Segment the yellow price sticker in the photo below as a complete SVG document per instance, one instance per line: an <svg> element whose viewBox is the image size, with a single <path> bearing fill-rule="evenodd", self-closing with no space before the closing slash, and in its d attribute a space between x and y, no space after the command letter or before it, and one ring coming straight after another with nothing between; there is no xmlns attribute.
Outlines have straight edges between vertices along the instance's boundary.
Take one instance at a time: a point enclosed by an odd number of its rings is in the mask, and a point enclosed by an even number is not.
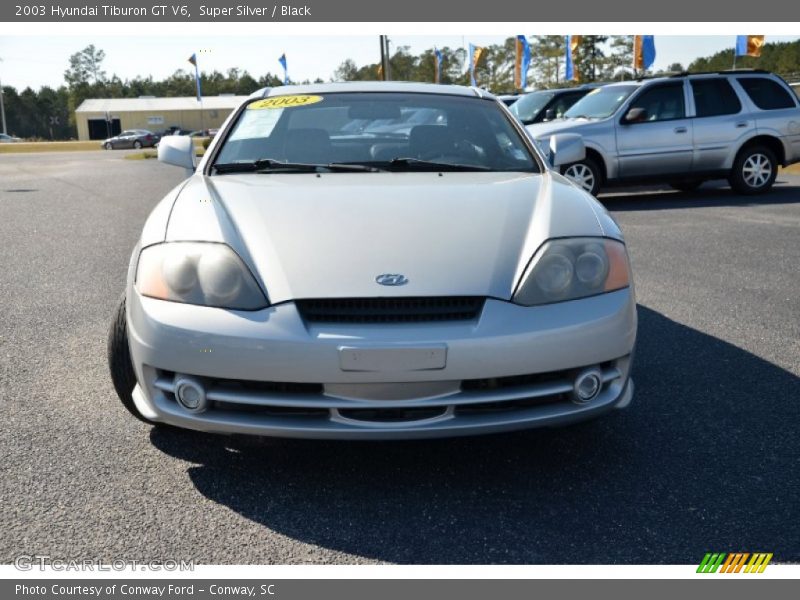
<svg viewBox="0 0 800 600"><path fill-rule="evenodd" d="M289 108L317 103L325 99L321 96L311 95L287 95L272 97L256 101L248 105L248 109L278 109Z"/></svg>

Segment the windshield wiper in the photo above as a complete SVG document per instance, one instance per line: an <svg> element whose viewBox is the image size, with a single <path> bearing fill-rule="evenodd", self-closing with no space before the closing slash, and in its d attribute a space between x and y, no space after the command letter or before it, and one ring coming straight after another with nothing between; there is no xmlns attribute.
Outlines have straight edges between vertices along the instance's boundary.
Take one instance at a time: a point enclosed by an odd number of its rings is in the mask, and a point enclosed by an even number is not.
<svg viewBox="0 0 800 600"><path fill-rule="evenodd" d="M282 161L268 158L248 162L218 163L213 166L217 173L244 173L248 172L265 173L282 171L297 172L317 172L322 170L335 171L347 171L370 172L379 171L376 167L366 165L345 163L306 163Z"/></svg>
<svg viewBox="0 0 800 600"><path fill-rule="evenodd" d="M488 166L440 162L409 157L396 157L388 162L389 167L396 168L400 167L405 168L409 168L413 166L425 167L432 170L445 171L489 171L492 169Z"/></svg>

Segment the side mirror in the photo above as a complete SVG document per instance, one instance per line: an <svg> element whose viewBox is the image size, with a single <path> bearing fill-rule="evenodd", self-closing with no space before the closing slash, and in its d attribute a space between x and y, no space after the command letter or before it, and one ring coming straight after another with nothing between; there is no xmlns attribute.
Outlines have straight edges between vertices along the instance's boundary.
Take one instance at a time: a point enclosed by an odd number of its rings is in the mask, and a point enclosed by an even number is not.
<svg viewBox="0 0 800 600"><path fill-rule="evenodd" d="M557 116L556 110L554 108L550 108L545 111L544 119L545 121L549 121L554 120Z"/></svg>
<svg viewBox="0 0 800 600"><path fill-rule="evenodd" d="M163 137L159 142L158 147L158 159L163 163L181 167L187 170L187 177L191 175L195 168L195 152L192 138L188 136L175 136L172 135Z"/></svg>
<svg viewBox="0 0 800 600"><path fill-rule="evenodd" d="M569 164L583 160L586 155L585 143L579 134L555 134L550 138L549 149L550 162L553 167L557 167Z"/></svg>
<svg viewBox="0 0 800 600"><path fill-rule="evenodd" d="M635 107L628 110L623 120L624 123L628 124L646 121L648 117L646 109L639 107Z"/></svg>

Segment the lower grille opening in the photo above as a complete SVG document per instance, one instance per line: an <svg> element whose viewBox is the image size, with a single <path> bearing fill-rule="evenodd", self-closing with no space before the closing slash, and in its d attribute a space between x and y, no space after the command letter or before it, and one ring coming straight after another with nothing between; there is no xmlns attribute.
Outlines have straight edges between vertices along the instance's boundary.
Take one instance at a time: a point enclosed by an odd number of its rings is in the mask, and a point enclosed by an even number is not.
<svg viewBox="0 0 800 600"><path fill-rule="evenodd" d="M486 298L476 297L402 297L400 298L353 298L297 300L296 304L301 315L307 322L322 323L395 323L472 320L479 316Z"/></svg>
<svg viewBox="0 0 800 600"><path fill-rule="evenodd" d="M548 396L519 400L471 404L456 406L456 414L475 414L479 413L483 414L493 412L506 412L527 409L550 404L569 403L569 396L566 394L555 394Z"/></svg>
<svg viewBox="0 0 800 600"><path fill-rule="evenodd" d="M230 402L214 401L211 405L212 409L229 412L243 413L273 417L302 417L323 418L327 419L329 416L329 410L325 408L308 408L292 407L249 405Z"/></svg>
<svg viewBox="0 0 800 600"><path fill-rule="evenodd" d="M425 408L397 409L340 409L339 414L343 417L354 420L373 422L383 422L390 423L394 422L415 421L433 418L443 415L446 411L446 407L427 407Z"/></svg>

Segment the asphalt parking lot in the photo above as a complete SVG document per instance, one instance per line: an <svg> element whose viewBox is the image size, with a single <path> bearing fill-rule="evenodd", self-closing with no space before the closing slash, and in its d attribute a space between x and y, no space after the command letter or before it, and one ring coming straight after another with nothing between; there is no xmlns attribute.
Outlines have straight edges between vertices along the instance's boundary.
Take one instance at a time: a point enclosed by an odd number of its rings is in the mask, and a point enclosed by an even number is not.
<svg viewBox="0 0 800 600"><path fill-rule="evenodd" d="M781 175L773 193L757 199L737 196L724 187L690 193L651 190L606 194L601 198L625 230L635 272L640 327L634 372L636 395L630 409L578 426L467 439L387 443L298 441L223 437L149 427L129 417L115 397L106 368L106 332L123 284L128 258L149 209L182 177L181 171L150 160L123 160L124 151L0 156L0 563L9 563L21 553L73 559L193 559L198 563L698 563L706 551L773 551L777 562L800 562L800 276L800 177Z"/></svg>

